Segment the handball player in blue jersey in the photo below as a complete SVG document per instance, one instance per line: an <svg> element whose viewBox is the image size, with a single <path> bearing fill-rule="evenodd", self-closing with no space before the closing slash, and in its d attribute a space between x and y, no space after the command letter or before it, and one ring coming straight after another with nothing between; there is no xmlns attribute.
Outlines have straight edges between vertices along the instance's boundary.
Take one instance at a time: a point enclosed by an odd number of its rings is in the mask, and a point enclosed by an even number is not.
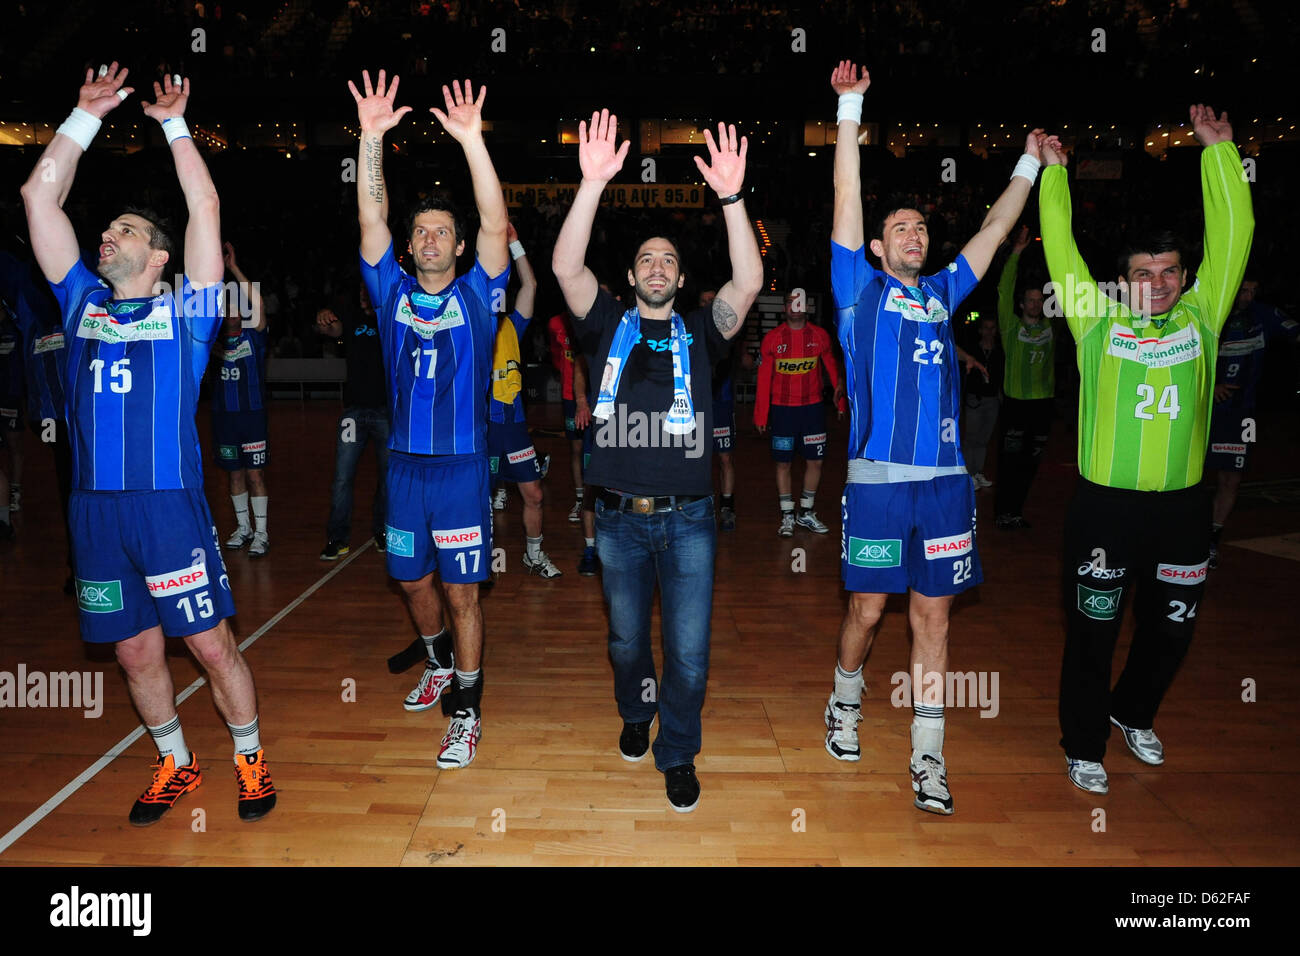
<svg viewBox="0 0 1300 956"><path fill-rule="evenodd" d="M253 677L226 624L235 609L214 523L203 494L200 449L194 421L199 384L221 322L222 257L218 195L184 121L191 84L178 76L153 85L156 102L144 104L144 113L161 124L189 213L184 238L184 272L165 220L148 210L124 210L102 231L97 276L81 263L75 230L63 210L78 163L106 115L127 98L126 71L114 63L86 73L77 108L59 128L22 189L33 250L61 308L65 341L66 413L74 455L70 520L83 641L113 644L133 702L160 751L153 782L130 811L133 825L150 825L202 781L197 757L186 746L174 703L174 685L166 662L164 636L182 637L211 680L214 702L234 736L239 817L256 820L274 808L275 794L260 742ZM170 290L161 277L174 273L181 287Z"/></svg>
<svg viewBox="0 0 1300 956"><path fill-rule="evenodd" d="M491 512L486 430L497 312L503 311L510 261L507 243L507 214L502 190L482 135L481 107L487 90L481 86L476 100L470 81L443 88L446 110L430 110L465 152L480 220L474 266L458 278L455 263L467 244L465 226L448 199L436 196L422 200L409 212L402 250L410 256L414 276L399 266L388 222L389 201L383 173L383 137L412 107L393 108L399 77L388 85L381 69L376 87L363 72L364 97L349 80L361 128L358 183L361 273L376 311L391 404L388 487L387 562L389 574L399 582L430 657L421 680L404 702L408 710L425 711L440 700L453 717L437 758L439 768L465 767L474 759L481 733L480 705L483 628L478 583L488 578L491 553ZM435 570L442 577L455 640L446 631L443 603L432 581Z"/></svg>
<svg viewBox="0 0 1300 956"><path fill-rule="evenodd" d="M832 73L831 83L839 97L832 241L832 285L851 412L848 481L842 501L842 575L851 600L841 631L834 689L825 711L826 749L839 760L860 760L857 725L861 718L862 666L878 629L888 594L910 592L909 615L913 638L910 665L914 711L910 769L917 808L944 815L954 812L942 751L944 689L947 685L949 613L954 596L983 580L974 538L975 505L973 484L963 462L958 435L961 383L951 317L988 268L995 252L1020 216L1037 173L1041 129L1031 133L1009 186L991 207L980 230L950 264L934 275L922 276L929 240L923 215L911 207L882 208L870 236L871 253L882 263L876 270L866 260L858 143L862 101L870 82L868 72L845 60Z"/></svg>
<svg viewBox="0 0 1300 956"><path fill-rule="evenodd" d="M215 349L212 412L213 439L218 466L229 475L229 490L237 521L237 528L226 542L226 548L237 549L249 544L249 557L262 557L268 552L268 495L264 474L268 456L268 424L264 390L266 359L266 319L257 283L250 282L238 265L234 248L228 241L223 247L224 263L237 282L227 304L223 328ZM249 522L250 505L254 523Z"/></svg>

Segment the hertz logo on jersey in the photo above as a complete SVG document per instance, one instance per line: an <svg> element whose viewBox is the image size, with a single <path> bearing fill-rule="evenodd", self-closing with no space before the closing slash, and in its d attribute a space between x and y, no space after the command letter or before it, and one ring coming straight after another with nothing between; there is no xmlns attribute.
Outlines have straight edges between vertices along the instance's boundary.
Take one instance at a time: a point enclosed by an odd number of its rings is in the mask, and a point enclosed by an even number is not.
<svg viewBox="0 0 1300 956"><path fill-rule="evenodd" d="M807 374L817 369L819 361L818 356L806 357L808 358L794 359L780 358L776 360L775 371L780 374Z"/></svg>

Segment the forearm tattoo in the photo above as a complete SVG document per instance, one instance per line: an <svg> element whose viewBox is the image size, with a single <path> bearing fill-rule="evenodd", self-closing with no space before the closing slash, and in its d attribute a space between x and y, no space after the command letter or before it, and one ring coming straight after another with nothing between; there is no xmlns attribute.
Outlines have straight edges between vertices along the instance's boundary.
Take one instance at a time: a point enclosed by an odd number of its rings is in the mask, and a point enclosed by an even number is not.
<svg viewBox="0 0 1300 956"><path fill-rule="evenodd" d="M738 325L740 320L736 312L729 304L719 297L715 297L712 306L712 314L716 328L725 336L730 334Z"/></svg>
<svg viewBox="0 0 1300 956"><path fill-rule="evenodd" d="M365 142L365 161L369 179L368 195L374 202L382 204L384 200L384 187L382 163L383 158L382 149L382 139L374 136L368 136Z"/></svg>

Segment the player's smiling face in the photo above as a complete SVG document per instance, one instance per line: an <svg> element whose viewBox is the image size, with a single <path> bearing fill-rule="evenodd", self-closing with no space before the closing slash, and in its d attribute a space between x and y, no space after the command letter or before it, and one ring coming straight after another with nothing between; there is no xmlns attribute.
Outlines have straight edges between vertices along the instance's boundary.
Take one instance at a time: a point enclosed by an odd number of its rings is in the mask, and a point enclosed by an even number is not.
<svg viewBox="0 0 1300 956"><path fill-rule="evenodd" d="M917 210L903 209L892 213L886 220L882 237L871 241L872 251L881 261L886 272L897 278L914 281L919 274L928 253L929 236L924 218Z"/></svg>
<svg viewBox="0 0 1300 956"><path fill-rule="evenodd" d="M1171 251L1152 256L1144 253L1130 256L1127 279L1129 290L1129 308L1138 315L1157 316L1169 312L1177 303L1186 284L1186 272L1181 263L1179 252Z"/></svg>
<svg viewBox="0 0 1300 956"><path fill-rule="evenodd" d="M165 261L165 253L149 248L149 223L141 217L133 214L124 214L112 222L102 234L97 270L101 276L113 283L122 283L143 273L156 253Z"/></svg>
<svg viewBox="0 0 1300 956"><path fill-rule="evenodd" d="M636 255L633 269L628 272L628 283L634 287L638 299L649 306L657 308L671 302L684 283L684 276L680 271L680 265L674 245L665 238L653 238L642 244Z"/></svg>
<svg viewBox="0 0 1300 956"><path fill-rule="evenodd" d="M453 214L443 210L431 210L419 214L415 219L409 246L417 272L439 274L454 270L457 257L464 251L465 241L456 242Z"/></svg>

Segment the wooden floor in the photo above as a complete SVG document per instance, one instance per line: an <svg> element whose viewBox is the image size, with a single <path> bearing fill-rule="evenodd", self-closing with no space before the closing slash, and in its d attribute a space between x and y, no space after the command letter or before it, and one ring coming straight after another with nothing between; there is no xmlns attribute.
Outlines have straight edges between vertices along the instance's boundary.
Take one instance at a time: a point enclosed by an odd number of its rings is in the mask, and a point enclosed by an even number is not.
<svg viewBox="0 0 1300 956"><path fill-rule="evenodd" d="M1056 695L1063 630L1057 586L1063 509L1073 482L1073 432L1059 420L1027 512L1033 530L1005 533L992 527L991 492L980 493L979 533L986 583L958 601L952 624L951 668L998 675L998 715L984 719L975 707L949 708L946 753L957 813L945 819L914 810L907 773L909 710L890 706L891 675L907 667L907 634L901 599L894 601L868 665L860 764L837 763L823 748L822 711L830 688L844 595L839 583L838 500L844 469L844 427L835 430L818 509L833 533L778 538L774 482L765 444L746 424L738 447L739 529L719 537L711 669L698 767L704 795L694 814L672 813L651 759L634 765L621 760L599 580L575 574L582 538L565 519L572 497L562 436L537 434L538 449L555 455L545 503L546 548L566 574L546 582L524 573L518 497L497 525L509 566L484 602L487 640L484 737L470 769L439 772L434 761L446 720L436 711L410 715L400 704L419 674L389 675L384 660L411 640L414 630L372 544L268 629L267 622L337 566L318 561L327 510L336 404L284 402L272 408L270 554L259 561L227 554L241 640L264 630L246 653L257 680L263 738L280 796L275 813L253 825L237 820L230 740L205 685L179 706L185 732L205 771L203 786L146 834L127 825L127 810L148 781L155 751L147 736L133 742L0 854L0 864L454 865L458 864L1203 865L1300 863L1300 822L1276 809L1300 786L1300 680L1293 601L1300 561L1230 546L1209 584L1192 651L1157 720L1169 759L1162 769L1142 766L1111 738L1109 796L1089 796L1068 785L1057 740ZM18 542L0 547L0 671L101 671L106 702L98 719L67 709L0 709L0 841L139 725L111 655L80 643L73 600L62 595L63 555L49 456L30 439ZM1244 496L1228 530L1229 541L1300 532L1300 482L1281 482L1269 494ZM1289 422L1264 420L1253 481L1295 478L1298 448ZM353 545L364 542L374 459L366 459L359 483ZM233 521L223 482L210 472L208 491L223 537ZM179 693L200 674L176 641L171 664ZM805 550L806 571L792 571L794 548ZM1243 681L1255 681L1257 702L1243 702ZM534 424L559 424L555 408Z"/></svg>

